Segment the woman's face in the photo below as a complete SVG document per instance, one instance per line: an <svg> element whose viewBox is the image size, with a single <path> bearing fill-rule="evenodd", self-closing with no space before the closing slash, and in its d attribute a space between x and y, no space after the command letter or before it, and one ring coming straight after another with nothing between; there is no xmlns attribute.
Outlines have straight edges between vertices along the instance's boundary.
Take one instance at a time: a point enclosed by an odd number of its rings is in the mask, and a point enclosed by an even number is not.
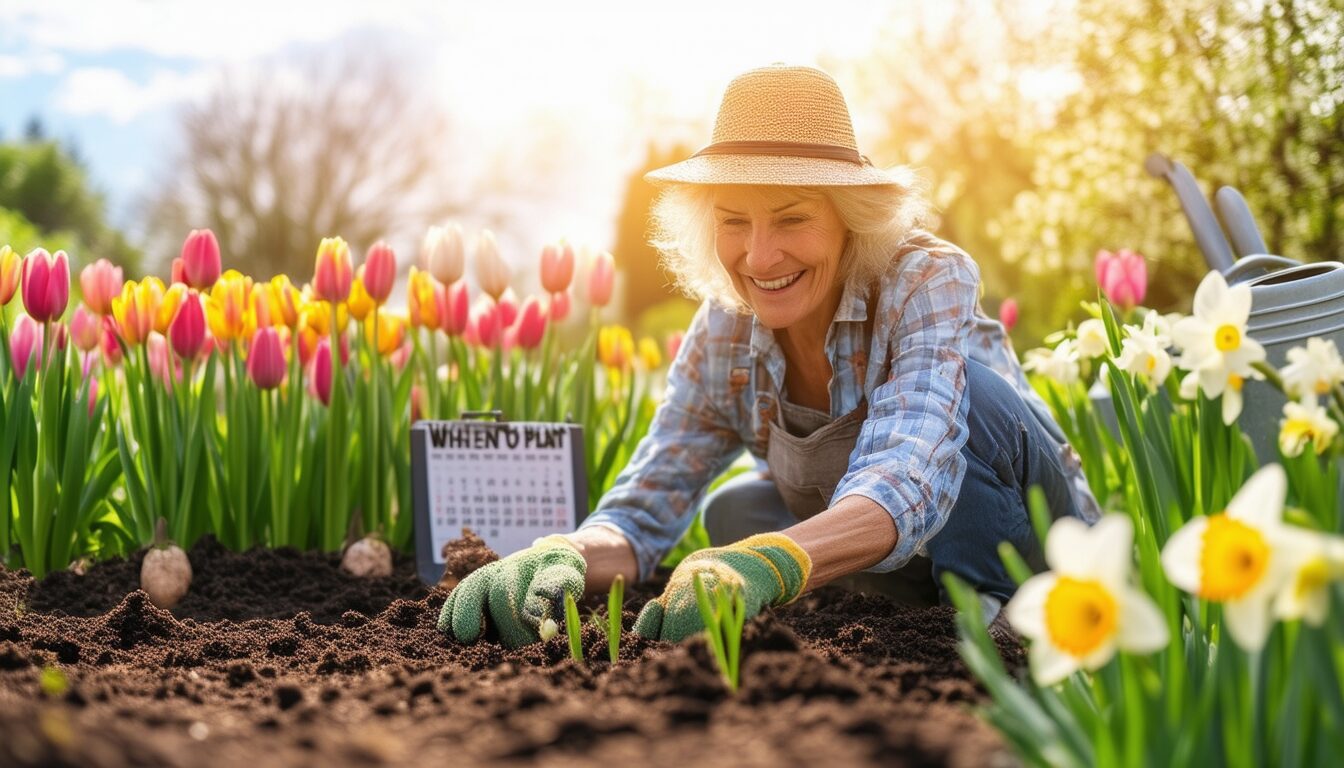
<svg viewBox="0 0 1344 768"><path fill-rule="evenodd" d="M803 324L823 333L832 320L843 291L843 279L838 270L848 232L829 198L788 187L750 186L725 186L714 191L715 240L717 256L731 277L736 291L763 325L773 330L793 328Z"/></svg>

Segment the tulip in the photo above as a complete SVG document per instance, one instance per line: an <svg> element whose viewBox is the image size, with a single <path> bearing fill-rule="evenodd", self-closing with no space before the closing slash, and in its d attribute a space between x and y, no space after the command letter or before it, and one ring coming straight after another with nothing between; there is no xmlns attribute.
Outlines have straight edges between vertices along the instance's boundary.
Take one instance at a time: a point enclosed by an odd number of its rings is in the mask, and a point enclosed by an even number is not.
<svg viewBox="0 0 1344 768"><path fill-rule="evenodd" d="M541 256L541 284L547 292L553 294L562 292L567 290L572 280L575 263L574 251L571 245L563 241L558 245L548 245L543 248Z"/></svg>
<svg viewBox="0 0 1344 768"><path fill-rule="evenodd" d="M475 250L475 266L477 278L484 293L497 300L501 297L508 287L511 277L511 270L500 254L494 234L489 230L483 230L478 237Z"/></svg>
<svg viewBox="0 0 1344 768"><path fill-rule="evenodd" d="M409 339L404 339L401 346L395 350L388 356L389 360L396 370L403 370L410 359L414 349L414 346Z"/></svg>
<svg viewBox="0 0 1344 768"><path fill-rule="evenodd" d="M42 248L36 248L25 257L22 269L22 299L26 312L37 322L48 322L59 319L65 310L68 300L70 282L68 258L64 251L57 251L54 257Z"/></svg>
<svg viewBox="0 0 1344 768"><path fill-rule="evenodd" d="M85 305L81 303L76 308L70 321L70 332L77 348L84 352L89 352L98 346L100 337L100 321L97 315L87 309Z"/></svg>
<svg viewBox="0 0 1344 768"><path fill-rule="evenodd" d="M551 294L548 312L549 319L553 323L559 323L567 318L570 312L572 305L571 293L566 290Z"/></svg>
<svg viewBox="0 0 1344 768"><path fill-rule="evenodd" d="M31 359L40 369L41 365L43 338L43 327L28 315L19 315L10 336L10 350L12 367L17 378L22 380L27 370Z"/></svg>
<svg viewBox="0 0 1344 768"><path fill-rule="evenodd" d="M322 338L317 345L313 360L310 380L314 393L324 405L329 405L330 401L333 374L330 344L329 338Z"/></svg>
<svg viewBox="0 0 1344 768"><path fill-rule="evenodd" d="M511 327L517 319L519 312L519 307L516 296L511 289L508 289L498 298L497 303L499 314L499 323L502 328Z"/></svg>
<svg viewBox="0 0 1344 768"><path fill-rule="evenodd" d="M335 304L343 303L348 299L353 273L349 248L341 237L323 238L318 250L312 287L316 298Z"/></svg>
<svg viewBox="0 0 1344 768"><path fill-rule="evenodd" d="M478 344L483 347L489 347L496 346L502 339L501 327L497 305L487 297L483 296L478 299L477 305L473 308L471 324L475 331L474 335Z"/></svg>
<svg viewBox="0 0 1344 768"><path fill-rule="evenodd" d="M12 299L19 286L23 263L22 259L8 244L0 248L0 307L6 306Z"/></svg>
<svg viewBox="0 0 1344 768"><path fill-rule="evenodd" d="M134 346L143 343L154 328L154 320L163 296L164 288L161 281L154 277L148 277L139 282L129 281L124 284L120 295L112 299L112 315L118 332L127 345Z"/></svg>
<svg viewBox="0 0 1344 768"><path fill-rule="evenodd" d="M647 337L643 337L638 344L638 355L646 370L653 371L662 365L662 356L658 345L654 339Z"/></svg>
<svg viewBox="0 0 1344 768"><path fill-rule="evenodd" d="M675 360L677 357L685 337L684 331L676 331L669 335L666 341L666 352L668 360Z"/></svg>
<svg viewBox="0 0 1344 768"><path fill-rule="evenodd" d="M619 371L628 368L634 358L634 344L631 332L623 326L616 325L603 327L599 330L598 347L598 357L601 362L610 369Z"/></svg>
<svg viewBox="0 0 1344 768"><path fill-rule="evenodd" d="M87 408L88 417L92 418L93 416L99 389L98 379L94 377L88 379ZM87 370L85 374L87 378Z"/></svg>
<svg viewBox="0 0 1344 768"><path fill-rule="evenodd" d="M162 335L156 332L151 334L146 341L150 370L152 375L158 378L167 386L171 385L170 370L172 378L181 381L181 367L178 361L170 358L167 339Z"/></svg>
<svg viewBox="0 0 1344 768"><path fill-rule="evenodd" d="M463 231L457 223L451 223L443 227L430 227L422 243L422 260L424 265L435 278L444 285L451 285L462 277L465 267L465 248Z"/></svg>
<svg viewBox="0 0 1344 768"><path fill-rule="evenodd" d="M168 286L159 304L154 316L154 331L166 336L174 318L187 295L188 289L185 285L179 283Z"/></svg>
<svg viewBox="0 0 1344 768"><path fill-rule="evenodd" d="M357 321L362 322L369 316L375 306L375 301L367 291L363 279L366 265L361 265L351 285L349 299L347 303L350 315Z"/></svg>
<svg viewBox="0 0 1344 768"><path fill-rule="evenodd" d="M588 288L588 296L590 304L596 307L605 307L610 301L614 283L614 260L610 253L601 252L594 259L589 273Z"/></svg>
<svg viewBox="0 0 1344 768"><path fill-rule="evenodd" d="M369 297L378 305L385 304L391 293L396 274L396 261L395 254L391 247L380 241L372 246L366 255L364 264L361 268L364 287Z"/></svg>
<svg viewBox="0 0 1344 768"><path fill-rule="evenodd" d="M999 319L1005 330L1011 332L1018 322L1019 314L1018 304L1014 298L1007 298L1002 301L999 308Z"/></svg>
<svg viewBox="0 0 1344 768"><path fill-rule="evenodd" d="M112 317L103 317L102 322L100 348L106 365L114 367L120 364L123 357L122 347L118 340L117 325Z"/></svg>
<svg viewBox="0 0 1344 768"><path fill-rule="evenodd" d="M411 419L412 424L420 420L424 411L425 397L424 389L419 384L412 384L410 397Z"/></svg>
<svg viewBox="0 0 1344 768"><path fill-rule="evenodd" d="M172 260L170 270L170 284L186 284L185 267L182 257L177 257Z"/></svg>
<svg viewBox="0 0 1344 768"><path fill-rule="evenodd" d="M516 341L519 346L527 350L535 349L540 343L544 334L546 323L545 312L539 299L534 296L529 296L525 301L517 319L516 330Z"/></svg>
<svg viewBox="0 0 1344 768"><path fill-rule="evenodd" d="M95 315L110 315L112 299L119 294L124 281L123 270L104 258L102 258L80 270L80 281L84 302Z"/></svg>
<svg viewBox="0 0 1344 768"><path fill-rule="evenodd" d="M403 318L387 313L380 313L377 318L377 325L375 333L374 317L370 316L363 322L364 336L367 343L375 347L380 355L389 356L401 348L405 339L406 322Z"/></svg>
<svg viewBox="0 0 1344 768"><path fill-rule="evenodd" d="M282 325L289 328L293 328L297 325L300 312L303 306L303 298L301 292L293 286L287 275L282 274L274 276L266 285L270 319L273 325Z"/></svg>
<svg viewBox="0 0 1344 768"><path fill-rule="evenodd" d="M257 387L263 390L269 390L278 387L284 379L286 371L286 364L283 345L278 332L274 327L265 327L257 330L252 338L247 359L247 372ZM330 370L328 369L328 382L330 377Z"/></svg>
<svg viewBox="0 0 1344 768"><path fill-rule="evenodd" d="M447 334L457 336L464 334L468 326L470 309L470 301L468 287L465 281L460 280L446 288L440 286L437 293L439 327Z"/></svg>
<svg viewBox="0 0 1344 768"><path fill-rule="evenodd" d="M1095 273L1098 284L1106 297L1110 302L1128 310L1141 303L1146 293L1147 279L1146 263L1143 256L1130 250L1122 249L1115 254L1102 249L1097 253L1095 263Z"/></svg>
<svg viewBox="0 0 1344 768"><path fill-rule="evenodd" d="M183 301L170 326L168 334L173 349L179 357L192 361L199 353L205 341L206 324L205 311L199 294L191 290Z"/></svg>
<svg viewBox="0 0 1344 768"><path fill-rule="evenodd" d="M212 334L226 347L234 340L250 338L256 326L255 310L252 306L252 279L232 269L225 272L210 291L205 307L208 326Z"/></svg>
<svg viewBox="0 0 1344 768"><path fill-rule="evenodd" d="M210 229L191 230L184 243L180 255L182 263L182 276L187 285L198 290L205 290L211 288L221 275L221 259L219 243Z"/></svg>
<svg viewBox="0 0 1344 768"><path fill-rule="evenodd" d="M408 315L412 327L423 326L432 330L438 326L439 320L435 295L436 288L431 275L412 266L409 271L408 284Z"/></svg>

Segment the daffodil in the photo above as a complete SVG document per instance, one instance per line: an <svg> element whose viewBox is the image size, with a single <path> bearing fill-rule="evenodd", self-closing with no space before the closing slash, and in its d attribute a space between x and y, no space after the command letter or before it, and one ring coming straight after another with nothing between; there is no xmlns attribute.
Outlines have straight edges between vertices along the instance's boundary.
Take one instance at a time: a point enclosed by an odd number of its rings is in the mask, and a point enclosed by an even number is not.
<svg viewBox="0 0 1344 768"><path fill-rule="evenodd" d="M1172 535L1161 553L1162 564L1169 581L1180 589L1204 599L1222 604L1226 628L1238 645L1248 651L1257 651L1263 647L1271 628L1270 604L1292 565L1280 548L1283 537L1282 511L1286 490L1286 475L1280 466L1271 464L1257 471L1230 500L1225 511L1218 514L1194 518Z"/></svg>
<svg viewBox="0 0 1344 768"><path fill-rule="evenodd" d="M1064 384L1076 383L1080 376L1078 361L1079 354L1073 340L1065 339L1052 349L1040 348L1029 350L1025 355L1024 370L1034 372Z"/></svg>
<svg viewBox="0 0 1344 768"><path fill-rule="evenodd" d="M1332 389L1344 382L1344 363L1334 341L1313 337L1307 340L1307 347L1293 347L1287 351L1288 364L1281 371L1284 386L1290 397L1301 399L1310 396L1320 396L1328 394Z"/></svg>
<svg viewBox="0 0 1344 768"><path fill-rule="evenodd" d="M1281 620L1303 620L1314 626L1322 626L1328 612L1329 592L1332 583L1344 576L1344 539L1317 532L1285 526L1281 546L1285 553L1285 559L1293 563L1288 576L1274 600L1273 607L1274 615Z"/></svg>
<svg viewBox="0 0 1344 768"><path fill-rule="evenodd" d="M1081 322L1076 331L1076 348L1080 356L1087 359L1100 357L1109 351L1109 341L1103 320L1095 318L1090 318Z"/></svg>
<svg viewBox="0 0 1344 768"><path fill-rule="evenodd" d="M1283 407L1284 418L1280 421L1279 448L1286 457L1295 457L1300 455L1308 444L1312 444L1315 454L1319 455L1325 452L1339 432L1339 427L1329 415L1325 408L1319 405L1289 401Z"/></svg>
<svg viewBox="0 0 1344 768"><path fill-rule="evenodd" d="M1183 352L1176 364L1191 373L1182 382L1182 395L1191 394L1196 387L1211 398L1223 397L1222 416L1225 424L1231 424L1239 416L1242 406L1241 388L1246 378L1263 378L1253 365L1265 359L1264 347L1247 335L1246 326L1251 306L1250 287L1244 284L1229 287L1219 271L1211 271L1201 282L1195 293L1194 315L1180 319L1172 328L1172 339Z"/></svg>
<svg viewBox="0 0 1344 768"><path fill-rule="evenodd" d="M1122 342L1121 354L1116 358L1117 366L1143 379L1151 391L1169 375L1173 363L1167 349L1170 344L1170 339L1160 332L1160 315L1155 312L1149 312L1142 327L1126 325L1124 329L1126 335Z"/></svg>
<svg viewBox="0 0 1344 768"><path fill-rule="evenodd" d="M1029 656L1032 675L1039 685L1052 685L1080 669L1096 669L1110 661L1117 649L1144 654L1163 648L1169 640L1166 622L1151 598L1128 582L1132 560L1133 528L1128 516L1106 515L1092 528L1076 518L1064 517L1053 523L1046 540L1046 562L1053 569L1028 579L1006 606L1006 615L1013 628L1032 641Z"/></svg>

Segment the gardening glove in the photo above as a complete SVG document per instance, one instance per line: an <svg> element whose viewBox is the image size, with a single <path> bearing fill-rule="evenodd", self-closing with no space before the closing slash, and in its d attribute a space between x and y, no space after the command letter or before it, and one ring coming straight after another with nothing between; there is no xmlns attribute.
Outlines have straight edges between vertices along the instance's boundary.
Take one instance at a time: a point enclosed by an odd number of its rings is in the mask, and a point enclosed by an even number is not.
<svg viewBox="0 0 1344 768"><path fill-rule="evenodd" d="M706 591L711 593L718 584L736 585L742 592L747 617L757 614L766 606L783 605L797 598L808 581L812 565L809 555L792 539L780 532L755 535L725 547L703 549L688 555L674 570L662 595L644 606L634 625L634 631L644 637L677 642L705 629L697 603L694 576L699 574Z"/></svg>
<svg viewBox="0 0 1344 768"><path fill-rule="evenodd" d="M584 592L586 562L572 543L562 536L552 535L538 539L528 548L486 565L467 576L453 589L443 607L437 625L439 629L460 642L473 642L483 633L486 609L504 644L511 649L539 641L539 625L549 617L562 625L564 618L564 593L570 593L577 600Z"/></svg>

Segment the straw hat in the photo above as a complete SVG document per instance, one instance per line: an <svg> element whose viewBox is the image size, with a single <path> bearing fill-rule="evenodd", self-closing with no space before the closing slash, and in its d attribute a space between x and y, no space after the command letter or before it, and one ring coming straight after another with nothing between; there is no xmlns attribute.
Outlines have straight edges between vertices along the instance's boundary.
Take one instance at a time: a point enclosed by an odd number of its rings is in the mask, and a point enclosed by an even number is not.
<svg viewBox="0 0 1344 768"><path fill-rule="evenodd" d="M649 172L644 178L653 183L849 186L854 185L901 185L893 175L876 167L858 151L847 103L834 80L824 71L809 67L775 64L738 75L726 88L717 116L711 143L687 160Z"/></svg>

